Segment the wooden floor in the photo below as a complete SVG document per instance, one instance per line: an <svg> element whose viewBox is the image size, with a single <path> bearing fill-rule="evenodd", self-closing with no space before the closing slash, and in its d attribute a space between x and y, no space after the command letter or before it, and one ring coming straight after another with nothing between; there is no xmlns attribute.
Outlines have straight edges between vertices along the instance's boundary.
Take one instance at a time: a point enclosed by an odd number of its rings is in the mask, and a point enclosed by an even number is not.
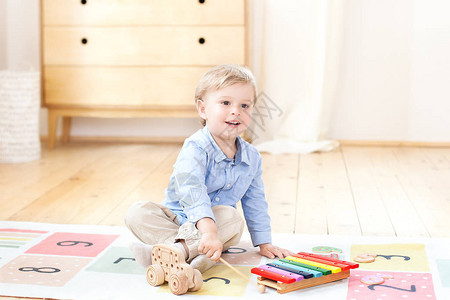
<svg viewBox="0 0 450 300"><path fill-rule="evenodd" d="M390 147L371 147L343 146L333 152L304 155L263 155L263 177L272 220L272 230L276 232L341 235L450 237L450 148ZM49 151L44 147L41 160L22 164L0 164L0 220L85 224L123 225L123 218L127 209L133 202L143 200L161 201L174 163L181 145L174 144L160 145L139 144L79 143L73 142Z"/></svg>

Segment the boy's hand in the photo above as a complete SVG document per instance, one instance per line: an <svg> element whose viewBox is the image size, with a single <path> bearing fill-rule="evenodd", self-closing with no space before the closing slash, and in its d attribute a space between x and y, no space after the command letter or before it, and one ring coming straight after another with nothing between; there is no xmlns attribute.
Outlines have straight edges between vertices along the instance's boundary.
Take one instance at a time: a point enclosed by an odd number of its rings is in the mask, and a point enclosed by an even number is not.
<svg viewBox="0 0 450 300"><path fill-rule="evenodd" d="M269 243L266 244L263 244L259 245L260 250L260 254L267 257L272 259L276 257L281 258L291 255L295 254L294 253L288 250L281 248L280 248Z"/></svg>
<svg viewBox="0 0 450 300"><path fill-rule="evenodd" d="M200 242L198 249L199 252L204 254L209 258L214 261L218 261L221 255L223 249L223 245L221 241L219 239L217 233L212 232L210 233L206 232L208 233L203 233Z"/></svg>
<svg viewBox="0 0 450 300"><path fill-rule="evenodd" d="M221 255L223 249L223 245L218 237L217 228L214 221L210 218L205 217L199 220L196 225L198 229L202 235L199 245L198 249L199 253L205 254L209 258L214 261L218 261Z"/></svg>

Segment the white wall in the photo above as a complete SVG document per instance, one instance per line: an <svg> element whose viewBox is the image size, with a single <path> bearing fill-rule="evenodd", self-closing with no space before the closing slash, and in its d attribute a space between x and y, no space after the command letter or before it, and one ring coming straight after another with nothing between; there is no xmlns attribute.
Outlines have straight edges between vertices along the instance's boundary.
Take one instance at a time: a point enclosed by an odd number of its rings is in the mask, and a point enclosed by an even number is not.
<svg viewBox="0 0 450 300"><path fill-rule="evenodd" d="M395 0L367 0L363 1L349 1L346 11L345 36L340 83L330 130L331 137L338 139L363 140L432 141L450 141L450 70L450 20L447 15L450 10L450 1L444 0Z"/></svg>
<svg viewBox="0 0 450 300"><path fill-rule="evenodd" d="M7 18L6 7L6 1L4 0L0 0L0 69L5 69L7 64L6 59L6 27L7 21L6 16Z"/></svg>
<svg viewBox="0 0 450 300"><path fill-rule="evenodd" d="M440 141L450 143L450 88L448 84L450 80L450 20L447 15L450 10L450 1L444 0L348 0L346 10L345 35L340 82L329 133L331 138L350 140ZM0 68L14 68L29 64L39 69L39 0L0 0ZM174 120L148 119L126 120L78 118L74 120L72 135L87 136L187 136L199 128L197 119L180 119ZM42 108L41 119L41 134L46 135L46 110Z"/></svg>
<svg viewBox="0 0 450 300"><path fill-rule="evenodd" d="M412 140L425 139L435 141L445 140L450 142L450 42L450 1L446 0L418 1L416 0L414 4L413 18L414 34L412 39L411 90L411 96L409 108L408 131L408 137Z"/></svg>
<svg viewBox="0 0 450 300"><path fill-rule="evenodd" d="M412 6L407 4L409 0L397 1L384 0L370 1L349 1L345 13L343 52L338 89L334 112L331 121L330 133L333 138L359 140L408 140L408 110L410 94L411 48Z"/></svg>

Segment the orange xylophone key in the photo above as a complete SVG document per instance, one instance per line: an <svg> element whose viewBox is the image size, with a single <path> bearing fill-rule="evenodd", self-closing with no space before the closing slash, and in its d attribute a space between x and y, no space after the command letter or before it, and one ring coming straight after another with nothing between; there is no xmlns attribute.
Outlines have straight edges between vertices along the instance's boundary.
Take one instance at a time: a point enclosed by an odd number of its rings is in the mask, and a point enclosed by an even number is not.
<svg viewBox="0 0 450 300"><path fill-rule="evenodd" d="M301 254L295 254L291 256L293 256L315 262L324 264L330 266L341 268L342 271L345 271L350 269L350 266L341 263L335 262L330 261L325 259L313 257Z"/></svg>
<svg viewBox="0 0 450 300"><path fill-rule="evenodd" d="M297 253L300 255L304 255L313 258L322 259L328 261L350 266L350 269L355 269L359 267L359 264L342 260L337 259L320 255L310 253L302 252Z"/></svg>

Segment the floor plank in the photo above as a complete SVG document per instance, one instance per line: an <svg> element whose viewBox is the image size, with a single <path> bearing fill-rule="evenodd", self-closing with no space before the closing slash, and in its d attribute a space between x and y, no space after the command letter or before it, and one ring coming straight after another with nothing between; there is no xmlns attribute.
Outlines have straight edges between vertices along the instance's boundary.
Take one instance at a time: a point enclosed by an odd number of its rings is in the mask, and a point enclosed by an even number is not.
<svg viewBox="0 0 450 300"><path fill-rule="evenodd" d="M362 235L383 236L395 236L396 233L391 221L387 207L386 208L376 177L378 176L375 165L378 163L374 160L372 153L373 148L363 151L358 147L349 147L345 146L342 151L344 156L348 177L351 184L352 191L355 202L355 206L360 223Z"/></svg>
<svg viewBox="0 0 450 300"><path fill-rule="evenodd" d="M2 204L0 212L0 219L6 219L20 210L29 205L36 199L49 192L59 185L64 181L70 180L72 175L83 170L101 156L108 152L109 148L105 145L93 144L76 144L68 146L62 146L51 152L43 150L42 159L27 163L15 164L0 164L0 201Z"/></svg>
<svg viewBox="0 0 450 300"><path fill-rule="evenodd" d="M322 190L325 188L322 182L320 174L323 167L323 156L318 153L314 153L307 156L305 155L301 155L299 161L299 169L297 197L297 202L295 226L295 233L314 234L328 234L328 228L326 212L326 200Z"/></svg>
<svg viewBox="0 0 450 300"><path fill-rule="evenodd" d="M399 148L395 151L395 155L398 162L399 177L399 182L403 189L410 199L421 218L423 223L431 237L448 237L450 230L450 223L447 218L450 214L450 194L449 175L448 168L439 166L432 160L429 157L433 151L426 150L429 154L428 156L421 148Z"/></svg>
<svg viewBox="0 0 450 300"><path fill-rule="evenodd" d="M394 154L399 148L395 147L382 149L378 148L373 148L373 158L375 162L374 166L377 175L375 178L378 188L389 213L389 215L397 236L430 236L417 209L400 183L399 178L399 165Z"/></svg>
<svg viewBox="0 0 450 300"><path fill-rule="evenodd" d="M76 173L70 178L34 201L29 205L19 211L10 218L15 220L66 223L73 223L96 224L102 220L105 212L109 212L122 201L124 197L134 190L139 182L143 180L150 169L166 155L166 151L159 151L161 156L155 155L151 160L147 158L154 155L151 146L129 145L114 147L107 154L100 157L94 162L82 170Z"/></svg>
<svg viewBox="0 0 450 300"><path fill-rule="evenodd" d="M450 213L450 148L344 146L332 152L303 155L275 155L263 154L263 178L274 232L291 232L317 234L450 237L450 225L447 218ZM42 160L21 164L0 164L0 219L23 221L117 225L123 225L123 217L131 203L144 200L161 201L181 145L100 143L81 143L71 142L50 151L43 147Z"/></svg>
<svg viewBox="0 0 450 300"><path fill-rule="evenodd" d="M262 154L263 179L265 186L265 190L266 198L269 204L269 214L271 218L271 226L273 232L277 232L294 233L295 227L295 219L297 191L298 162L299 156L295 154L276 155Z"/></svg>
<svg viewBox="0 0 450 300"><path fill-rule="evenodd" d="M123 226L124 224L123 220L127 210L134 203L140 201L151 201L157 203L161 203L164 198L164 192L168 184L170 176L172 173L174 164L178 155L181 146L173 146L166 148L161 148L160 150L166 153L166 157L160 160L160 163L152 170L149 173L130 194L126 196L122 202L110 211L111 212L99 223L103 225L114 225Z"/></svg>
<svg viewBox="0 0 450 300"><path fill-rule="evenodd" d="M350 185L348 179L344 161L340 149L327 153L315 153L307 155L302 155L300 161L300 170L298 180L297 216L296 220L295 229L296 233L330 234L349 235L362 235Z"/></svg>

